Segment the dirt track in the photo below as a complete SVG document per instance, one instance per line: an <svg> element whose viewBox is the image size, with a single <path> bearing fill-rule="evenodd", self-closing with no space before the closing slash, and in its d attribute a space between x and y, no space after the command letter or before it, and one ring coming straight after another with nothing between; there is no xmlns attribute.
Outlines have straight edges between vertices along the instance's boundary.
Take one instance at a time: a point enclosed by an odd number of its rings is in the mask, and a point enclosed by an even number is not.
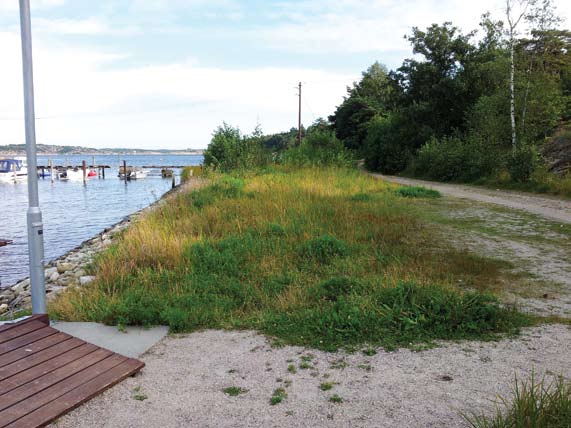
<svg viewBox="0 0 571 428"><path fill-rule="evenodd" d="M485 203L490 203L500 205L509 208L523 210L549 219L567 223L571 223L571 200L565 200L554 197L533 195L528 193L500 190L491 190L479 187L465 185L442 183L378 174L370 174L388 181L406 185L421 186L428 187L440 191L443 195L472 200Z"/></svg>

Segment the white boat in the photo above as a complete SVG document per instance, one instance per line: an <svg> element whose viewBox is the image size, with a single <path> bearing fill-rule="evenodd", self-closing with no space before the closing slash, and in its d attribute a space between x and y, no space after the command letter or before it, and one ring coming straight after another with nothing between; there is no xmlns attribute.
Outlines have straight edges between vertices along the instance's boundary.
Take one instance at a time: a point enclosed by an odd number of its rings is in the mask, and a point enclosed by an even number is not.
<svg viewBox="0 0 571 428"><path fill-rule="evenodd" d="M27 178L28 173L26 159L21 157L12 158L0 159L0 182L15 182L23 180Z"/></svg>
<svg viewBox="0 0 571 428"><path fill-rule="evenodd" d="M76 168L74 169L67 169L64 171L58 174L58 178L63 181L69 181L67 180L78 181L83 181L83 170L81 169Z"/></svg>
<svg viewBox="0 0 571 428"><path fill-rule="evenodd" d="M133 168L133 169L128 176L128 179L133 180L145 178L147 177L148 173L147 171L141 168Z"/></svg>

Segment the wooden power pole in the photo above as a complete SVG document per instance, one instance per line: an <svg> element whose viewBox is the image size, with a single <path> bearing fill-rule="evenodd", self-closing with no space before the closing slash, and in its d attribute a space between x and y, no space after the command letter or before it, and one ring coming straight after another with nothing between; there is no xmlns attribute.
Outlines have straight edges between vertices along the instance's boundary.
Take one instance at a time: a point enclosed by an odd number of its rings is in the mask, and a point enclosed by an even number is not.
<svg viewBox="0 0 571 428"><path fill-rule="evenodd" d="M302 84L303 83L299 82L298 91L299 102L298 115L298 145L301 145L302 139L302 134L301 113L301 106L302 88Z"/></svg>

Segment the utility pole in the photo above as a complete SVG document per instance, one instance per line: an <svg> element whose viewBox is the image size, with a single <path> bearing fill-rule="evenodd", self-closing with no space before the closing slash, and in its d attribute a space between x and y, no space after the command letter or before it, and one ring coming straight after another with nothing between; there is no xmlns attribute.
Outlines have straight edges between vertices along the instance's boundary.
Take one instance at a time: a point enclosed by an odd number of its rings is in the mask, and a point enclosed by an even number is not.
<svg viewBox="0 0 571 428"><path fill-rule="evenodd" d="M47 314L44 269L43 263L44 255L44 248L42 215L39 205L36 148L35 119L32 52L30 6L29 0L19 0L21 36L22 52L25 119L26 148L28 168L28 197L29 205L27 213L28 242L32 306L32 314Z"/></svg>
<svg viewBox="0 0 571 428"><path fill-rule="evenodd" d="M298 146L301 145L302 139L302 134L301 113L301 107L302 87L302 82L299 82L298 89L299 104L298 111Z"/></svg>

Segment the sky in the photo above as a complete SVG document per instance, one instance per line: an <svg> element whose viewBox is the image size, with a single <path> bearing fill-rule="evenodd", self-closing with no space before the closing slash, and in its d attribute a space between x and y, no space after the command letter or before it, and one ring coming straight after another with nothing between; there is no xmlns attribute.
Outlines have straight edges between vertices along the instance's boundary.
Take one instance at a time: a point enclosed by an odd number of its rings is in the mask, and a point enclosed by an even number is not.
<svg viewBox="0 0 571 428"><path fill-rule="evenodd" d="M297 83L302 82L302 121L306 127L319 117L327 117L342 102L347 86L359 79L361 72L377 60L393 70L412 54L404 35L414 26L424 28L433 23L452 22L466 32L477 28L482 14L489 10L497 20L503 17L503 0L425 0L97 0L31 0L37 142L46 144L153 149L206 148L214 129L225 121L249 134L259 122L265 133L281 132L297 126ZM24 143L24 133L18 0L0 0L0 145ZM571 1L555 0L558 14L565 18L567 28L571 15Z"/></svg>

